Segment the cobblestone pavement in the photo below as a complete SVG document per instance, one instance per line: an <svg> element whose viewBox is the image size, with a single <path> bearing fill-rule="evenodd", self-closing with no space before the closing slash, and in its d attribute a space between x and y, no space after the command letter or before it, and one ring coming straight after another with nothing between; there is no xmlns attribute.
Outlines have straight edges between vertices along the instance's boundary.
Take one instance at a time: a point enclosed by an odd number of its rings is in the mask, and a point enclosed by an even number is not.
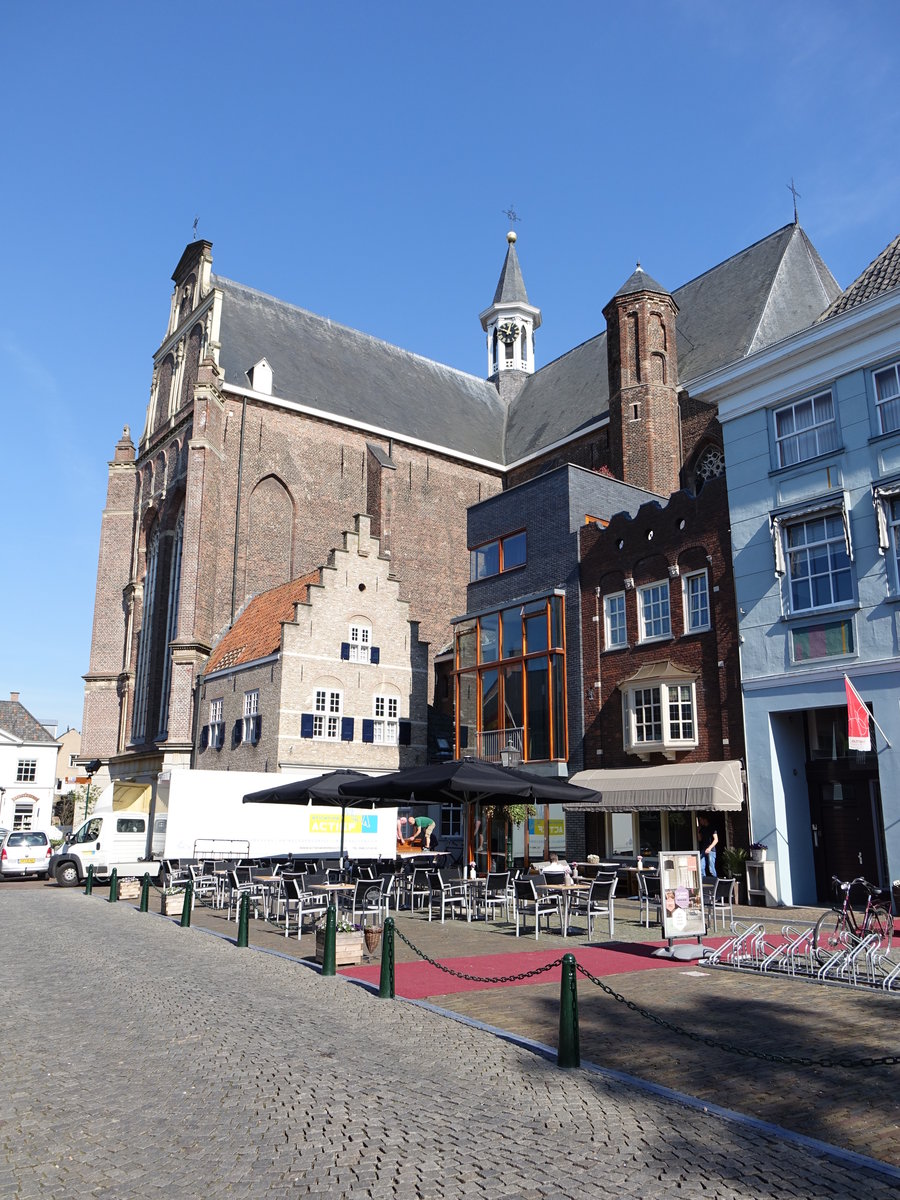
<svg viewBox="0 0 900 1200"><path fill-rule="evenodd" d="M0 998L8 1021L0 1112L0 1196L18 1200L86 1194L98 1200L129 1200L133 1197L365 1197L407 1200L620 1197L754 1198L819 1197L883 1199L897 1194L897 1178L817 1152L588 1071L564 1071L534 1053L413 1004L383 1001L343 978L327 979L291 960L237 948L196 928L181 930L177 923L74 890L0 885Z"/></svg>

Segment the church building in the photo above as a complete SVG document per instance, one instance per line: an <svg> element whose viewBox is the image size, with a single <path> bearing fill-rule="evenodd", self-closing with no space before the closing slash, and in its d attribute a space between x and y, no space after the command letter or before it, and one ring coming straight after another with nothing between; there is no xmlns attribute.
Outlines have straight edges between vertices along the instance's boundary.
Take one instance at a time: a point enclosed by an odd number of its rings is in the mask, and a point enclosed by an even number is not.
<svg viewBox="0 0 900 1200"><path fill-rule="evenodd" d="M101 759L113 778L154 780L159 771L194 763L204 724L197 681L209 670L210 655L256 596L295 581L323 562L363 513L429 651L428 700L433 700L433 664L452 637L450 619L473 612L469 585L495 573L515 591L517 571L543 573L520 523L495 529L466 515L516 486L571 465L582 478L617 480L634 492L634 507L723 472L722 442L714 407L691 398L691 380L809 325L840 291L800 226L792 223L669 294L640 271L604 310L609 329L538 368L536 336L542 313L528 298L512 232L493 300L479 315L487 353L484 379L429 360L215 274L209 241L189 243L175 269L165 337L156 350L145 426L135 446L127 427L114 450L102 523L92 645L86 680L82 756ZM564 737L536 739L536 767L544 753L565 772L583 764L583 720L571 698L580 687L580 653L556 707L568 727ZM554 570L552 584L566 593L559 635L579 649L579 582ZM577 528L590 516L607 521L614 513L575 512L573 505L565 520L577 565ZM548 594L542 577L532 590Z"/></svg>

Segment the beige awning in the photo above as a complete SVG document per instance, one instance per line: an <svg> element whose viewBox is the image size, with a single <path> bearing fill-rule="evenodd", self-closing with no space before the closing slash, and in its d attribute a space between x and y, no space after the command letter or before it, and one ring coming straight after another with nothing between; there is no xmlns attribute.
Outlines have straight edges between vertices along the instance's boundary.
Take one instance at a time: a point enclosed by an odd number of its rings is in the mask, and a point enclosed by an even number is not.
<svg viewBox="0 0 900 1200"><path fill-rule="evenodd" d="M740 761L731 760L720 762L686 763L641 768L584 770L572 776L570 782L596 791L601 795L597 802L568 803L564 805L565 812L607 812L703 810L738 811L743 805L743 790Z"/></svg>

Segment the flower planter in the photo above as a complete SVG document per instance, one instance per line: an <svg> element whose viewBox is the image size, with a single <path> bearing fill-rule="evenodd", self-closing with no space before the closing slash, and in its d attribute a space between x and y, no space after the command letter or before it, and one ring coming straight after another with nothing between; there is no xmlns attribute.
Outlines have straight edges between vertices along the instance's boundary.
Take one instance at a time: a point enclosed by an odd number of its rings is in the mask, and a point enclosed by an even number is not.
<svg viewBox="0 0 900 1200"><path fill-rule="evenodd" d="M758 862L762 862L766 861L767 850L764 848L751 848L750 853L751 861Z"/></svg>
<svg viewBox="0 0 900 1200"><path fill-rule="evenodd" d="M139 898L141 889L141 883L136 879L129 878L119 880L118 887L118 898L121 900Z"/></svg>
<svg viewBox="0 0 900 1200"><path fill-rule="evenodd" d="M364 944L362 931L352 931L350 932L337 932L335 936L335 966L354 965L362 963ZM316 930L316 961L321 964L324 960L325 930Z"/></svg>
<svg viewBox="0 0 900 1200"><path fill-rule="evenodd" d="M163 893L160 897L160 910L162 915L171 916L181 916L183 912L185 891L181 891L177 893L167 894Z"/></svg>

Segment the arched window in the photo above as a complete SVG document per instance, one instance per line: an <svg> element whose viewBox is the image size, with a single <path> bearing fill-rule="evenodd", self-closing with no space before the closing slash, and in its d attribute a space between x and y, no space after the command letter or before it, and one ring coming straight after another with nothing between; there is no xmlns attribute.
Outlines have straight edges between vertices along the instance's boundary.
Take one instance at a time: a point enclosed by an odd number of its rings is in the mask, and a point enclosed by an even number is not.
<svg viewBox="0 0 900 1200"><path fill-rule="evenodd" d="M182 553L184 514L183 507L177 518L171 554L167 600L166 634L163 649L163 671L158 738L165 738L168 729L169 691L171 676L171 655L170 644L177 635L177 626L180 592L180 573Z"/></svg>
<svg viewBox="0 0 900 1200"><path fill-rule="evenodd" d="M725 473L725 464L724 453L721 447L710 445L702 454L698 461L695 473L695 488L698 493L705 483L721 476Z"/></svg>
<svg viewBox="0 0 900 1200"><path fill-rule="evenodd" d="M146 564L143 585L143 607L135 676L135 694L132 727L132 742L141 743L146 735L146 723L148 707L152 633L159 548L159 529L157 524L148 538Z"/></svg>

